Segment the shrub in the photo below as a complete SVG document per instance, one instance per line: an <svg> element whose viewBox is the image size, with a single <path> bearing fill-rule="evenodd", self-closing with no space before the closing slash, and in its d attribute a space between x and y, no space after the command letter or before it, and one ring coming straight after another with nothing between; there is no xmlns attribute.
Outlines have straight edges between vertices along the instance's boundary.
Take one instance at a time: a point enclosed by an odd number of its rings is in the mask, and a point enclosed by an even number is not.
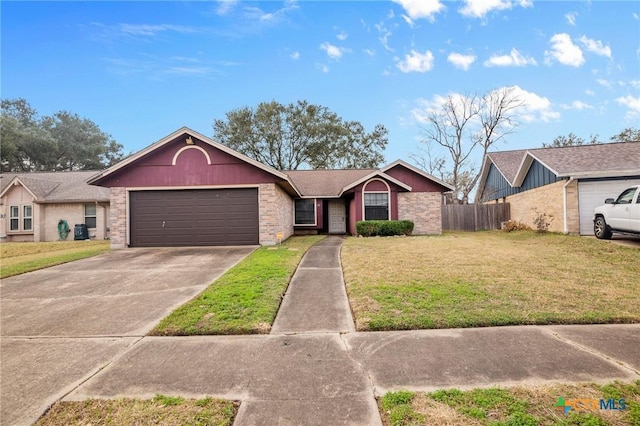
<svg viewBox="0 0 640 426"><path fill-rule="evenodd" d="M534 217L533 222L536 226L536 231L540 233L546 233L553 222L554 221L554 217L543 212L539 212L536 208L535 212L536 216Z"/></svg>
<svg viewBox="0 0 640 426"><path fill-rule="evenodd" d="M376 236L410 235L412 233L414 226L414 222L407 220L370 220L366 221L360 221L356 223L356 228L357 234L365 237Z"/></svg>
<svg viewBox="0 0 640 426"><path fill-rule="evenodd" d="M506 222L502 225L502 230L506 232L520 231L527 230L531 230L531 227L523 223L515 221L510 220Z"/></svg>

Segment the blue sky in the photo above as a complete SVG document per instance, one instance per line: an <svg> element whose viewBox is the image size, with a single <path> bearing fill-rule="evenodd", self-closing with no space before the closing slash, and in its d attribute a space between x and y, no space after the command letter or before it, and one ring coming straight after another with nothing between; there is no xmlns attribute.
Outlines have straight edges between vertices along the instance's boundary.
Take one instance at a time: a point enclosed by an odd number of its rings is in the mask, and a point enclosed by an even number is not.
<svg viewBox="0 0 640 426"><path fill-rule="evenodd" d="M479 94L512 85L526 104L519 113L520 127L495 148L503 150L535 147L572 132L586 139L597 133L604 141L626 127L640 127L640 1L567 1L491 0L458 2L430 0L366 1L299 1L63 2L1 2L1 98L24 97L43 115L66 109L90 119L125 146L125 152L137 151L185 125L211 137L213 120L233 109L273 100L283 103L304 100L327 107L346 119L361 121L369 131L379 122L389 129L389 144L385 154L387 162L418 152L423 113L449 94Z"/></svg>

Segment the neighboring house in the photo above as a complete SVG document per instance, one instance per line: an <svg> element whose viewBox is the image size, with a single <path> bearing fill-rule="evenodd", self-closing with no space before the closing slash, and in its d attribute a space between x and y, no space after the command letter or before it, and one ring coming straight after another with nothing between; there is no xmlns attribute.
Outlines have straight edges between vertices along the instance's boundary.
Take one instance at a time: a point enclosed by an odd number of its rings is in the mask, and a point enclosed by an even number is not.
<svg viewBox="0 0 640 426"><path fill-rule="evenodd" d="M110 195L108 189L89 185L86 180L97 174L95 170L72 172L4 173L0 175L0 238L4 241L59 241L58 226L59 220L66 220L70 229L69 240L74 240L73 232L75 224L87 224L91 239L108 239L109 207Z"/></svg>
<svg viewBox="0 0 640 426"><path fill-rule="evenodd" d="M130 246L245 245L271 245L295 233L355 233L355 222L364 219L409 219L415 222L414 234L441 234L441 206L442 192L451 191L451 186L400 160L380 169L348 170L279 171L254 160L187 128L182 128L95 176L88 182L111 189L111 242L114 249Z"/></svg>
<svg viewBox="0 0 640 426"><path fill-rule="evenodd" d="M510 202L511 219L524 223L535 228L533 221L536 216L543 214L553 218L549 231L586 235L593 235L593 212L595 207L604 203L605 198L615 197L629 185L640 184L640 142L627 142L623 143L593 144L567 147L494 152L487 154L484 162L479 184L477 200L482 203L497 202Z"/></svg>

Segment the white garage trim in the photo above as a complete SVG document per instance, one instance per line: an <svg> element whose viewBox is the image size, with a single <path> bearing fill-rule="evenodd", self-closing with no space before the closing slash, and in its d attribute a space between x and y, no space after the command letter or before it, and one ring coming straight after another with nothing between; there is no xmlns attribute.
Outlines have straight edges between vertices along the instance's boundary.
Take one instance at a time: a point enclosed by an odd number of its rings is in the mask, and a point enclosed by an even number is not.
<svg viewBox="0 0 640 426"><path fill-rule="evenodd" d="M602 205L606 198L616 198L622 191L630 186L640 184L640 178L636 179L602 180L578 181L579 218L579 227L580 235L593 235L593 212L596 207Z"/></svg>

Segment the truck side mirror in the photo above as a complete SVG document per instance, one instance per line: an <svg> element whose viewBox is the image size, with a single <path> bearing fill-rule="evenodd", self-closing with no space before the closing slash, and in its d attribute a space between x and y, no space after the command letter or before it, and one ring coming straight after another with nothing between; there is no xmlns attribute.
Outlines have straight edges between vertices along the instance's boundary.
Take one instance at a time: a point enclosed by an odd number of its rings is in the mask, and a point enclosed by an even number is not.
<svg viewBox="0 0 640 426"><path fill-rule="evenodd" d="M615 204L615 199L611 198L607 198L605 201L605 204Z"/></svg>

